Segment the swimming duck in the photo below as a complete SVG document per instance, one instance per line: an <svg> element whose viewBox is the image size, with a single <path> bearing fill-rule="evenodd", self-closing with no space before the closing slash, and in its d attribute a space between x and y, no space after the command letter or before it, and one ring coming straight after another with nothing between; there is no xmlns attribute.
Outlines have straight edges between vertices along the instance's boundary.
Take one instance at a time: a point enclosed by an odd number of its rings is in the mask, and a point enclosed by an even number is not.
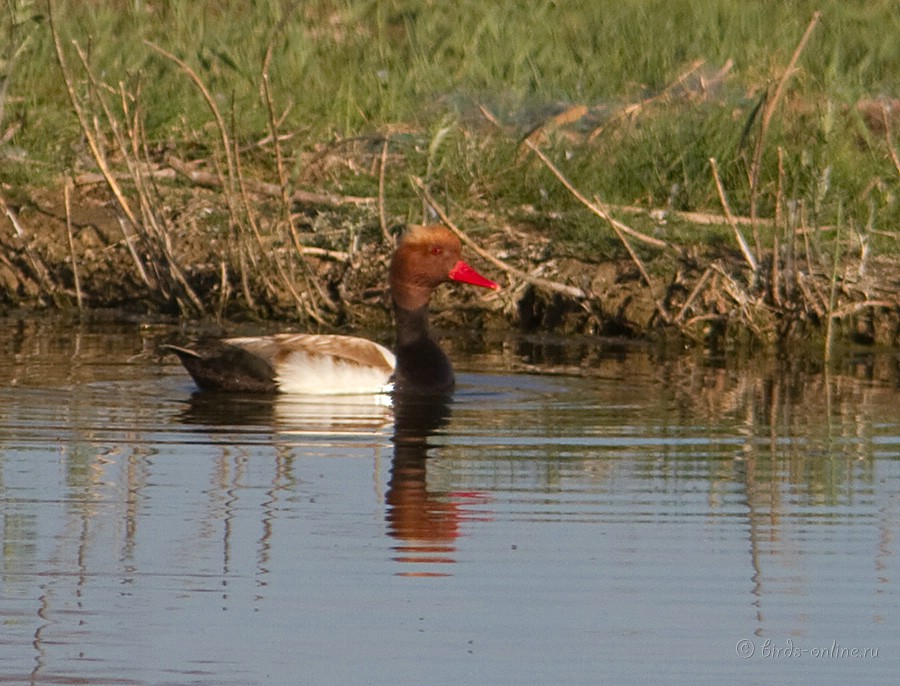
<svg viewBox="0 0 900 686"><path fill-rule="evenodd" d="M499 285L480 274L462 260L460 239L443 225L409 227L394 253L389 270L389 283L396 329L396 353L373 341L353 336L292 333L208 340L192 347L164 346L177 355L198 386L203 390L301 394L368 394L390 392L436 394L449 392L455 386L451 361L431 334L428 319L428 307L432 291L443 282L456 281L497 290Z"/></svg>

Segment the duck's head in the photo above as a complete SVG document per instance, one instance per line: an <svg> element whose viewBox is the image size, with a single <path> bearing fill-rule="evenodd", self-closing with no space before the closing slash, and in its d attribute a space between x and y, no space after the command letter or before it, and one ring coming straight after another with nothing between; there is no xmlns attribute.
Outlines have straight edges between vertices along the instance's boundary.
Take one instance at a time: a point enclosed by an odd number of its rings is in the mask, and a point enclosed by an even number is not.
<svg viewBox="0 0 900 686"><path fill-rule="evenodd" d="M494 289L500 288L497 283L479 274L463 260L460 240L452 231L441 225L420 226L415 224L407 230L395 252L390 267L390 284L392 297L396 305L405 310L413 311L427 305L432 291L443 282L454 280L478 286Z"/></svg>

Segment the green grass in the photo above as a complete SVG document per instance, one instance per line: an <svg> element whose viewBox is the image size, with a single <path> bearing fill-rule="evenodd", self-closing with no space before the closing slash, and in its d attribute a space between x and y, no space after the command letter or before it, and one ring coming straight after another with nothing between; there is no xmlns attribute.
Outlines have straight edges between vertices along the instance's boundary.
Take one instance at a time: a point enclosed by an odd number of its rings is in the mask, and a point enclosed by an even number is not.
<svg viewBox="0 0 900 686"><path fill-rule="evenodd" d="M276 115L286 113L280 130L295 134L284 149L292 159L320 144L347 137L392 134L397 155L387 190L391 215L411 218L420 205L406 175L426 176L453 204L513 209L525 203L555 211L575 208L573 199L532 156L517 154L518 139L556 107L585 103L609 126L594 142L554 135L542 144L577 186L612 203L719 211L708 159L717 158L734 212L749 212L747 171L759 126L745 130L763 91L774 87L815 10L822 10L821 20L803 54L767 137L760 179L760 212L772 215L778 184L778 148L783 149L785 199L801 201L819 224L835 223L839 210L847 223L894 232L900 220L899 175L890 158L884 132L856 110L858 101L900 94L900 19L895 0L798 2L655 0L512 2L393 0L219 2L120 0L54 0L55 17L81 97L87 93L87 80L70 43L74 40L87 52L93 72L105 83L138 94L150 148L174 150L192 158L221 154L207 105L182 71L143 43L148 39L185 60L211 91L239 143L256 141L267 135L267 110L260 92L262 60L272 42L271 82ZM7 80L0 136L6 135L0 183L52 183L56 177L91 165L56 62L44 1L9 0L2 11L0 76ZM734 65L727 78L706 94L649 105L633 119L614 119L620 107L659 93L697 60L705 60L703 74L713 73L731 59ZM349 171L327 182L356 193L376 193L378 176ZM590 242L591 232L609 234L588 216L588 227L560 223L561 237ZM501 134L478 115L478 105L488 106L508 128ZM24 161L15 161L11 150L24 151ZM306 171L295 164L293 173L302 180ZM900 147L900 125L892 140Z"/></svg>

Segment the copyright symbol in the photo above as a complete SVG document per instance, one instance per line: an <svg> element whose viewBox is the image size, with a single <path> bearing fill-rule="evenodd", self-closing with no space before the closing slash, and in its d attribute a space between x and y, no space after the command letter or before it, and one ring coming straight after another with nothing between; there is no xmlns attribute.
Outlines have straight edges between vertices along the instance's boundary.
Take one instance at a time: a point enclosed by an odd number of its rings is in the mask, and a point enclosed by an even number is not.
<svg viewBox="0 0 900 686"><path fill-rule="evenodd" d="M745 639L739 640L736 645L736 649L737 655L744 659L748 659L752 657L755 651L755 647L752 641Z"/></svg>

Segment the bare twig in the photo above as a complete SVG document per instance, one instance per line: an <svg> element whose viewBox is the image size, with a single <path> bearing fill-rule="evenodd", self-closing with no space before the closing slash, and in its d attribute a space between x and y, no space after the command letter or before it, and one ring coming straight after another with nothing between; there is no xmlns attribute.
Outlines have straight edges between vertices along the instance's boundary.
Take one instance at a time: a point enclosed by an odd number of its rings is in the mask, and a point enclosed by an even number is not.
<svg viewBox="0 0 900 686"><path fill-rule="evenodd" d="M668 98L672 91L685 81L704 64L706 60L696 60L684 72L657 94L638 102L632 103L624 107L613 117L596 128L588 135L587 140L592 141L596 138L612 124L628 117L634 117L644 108L658 101ZM720 76L730 70L733 63L730 59L720 72Z"/></svg>
<svg viewBox="0 0 900 686"><path fill-rule="evenodd" d="M31 280L7 255L7 250L0 250L0 263L10 271L16 278L18 285L24 286Z"/></svg>
<svg viewBox="0 0 900 686"><path fill-rule="evenodd" d="M898 307L897 302L882 300L867 300L848 304L834 310L829 315L831 319L837 319L854 314L864 309L873 308L883 308L894 309Z"/></svg>
<svg viewBox="0 0 900 686"><path fill-rule="evenodd" d="M712 267L708 267L700 278L677 314L673 319L673 323L677 325L681 323L688 309L709 280L713 272Z"/></svg>
<svg viewBox="0 0 900 686"><path fill-rule="evenodd" d="M351 256L349 252L333 250L311 246L302 246L301 251L302 254L337 262L346 262L350 260Z"/></svg>
<svg viewBox="0 0 900 686"><path fill-rule="evenodd" d="M754 300L734 278L719 264L714 262L710 267L722 277L722 288L732 299L738 306L741 312L743 323L750 328L759 338L763 337L759 328L752 318L750 307L755 304Z"/></svg>
<svg viewBox="0 0 900 686"><path fill-rule="evenodd" d="M56 289L46 265L28 244L28 236L23 228L15 211L9 207L2 196L0 196L0 209L7 217L11 223L26 258L37 281L47 294L54 296Z"/></svg>
<svg viewBox="0 0 900 686"><path fill-rule="evenodd" d="M614 211L632 215L648 215L652 218L662 216L676 218L688 223L700 225L720 225L728 223L728 219L724 215L709 212L689 211L680 211L669 209L652 209L631 205L622 205L606 203L604 207L610 212ZM732 216L733 221L740 226L751 226L750 217L738 216ZM759 219L760 225L775 225L772 220ZM526 213L536 211L532 208L523 207L519 210ZM829 227L818 227L823 230Z"/></svg>
<svg viewBox="0 0 900 686"><path fill-rule="evenodd" d="M526 136L526 140L536 144L541 140L545 138L547 133L554 130L572 123L576 122L585 116L589 111L587 106L580 104L568 108L564 111L552 117L535 128Z"/></svg>
<svg viewBox="0 0 900 686"><path fill-rule="evenodd" d="M176 171L171 168L162 168L154 167L141 163L141 172L144 177L162 179L173 179L176 175ZM85 172L74 176L73 181L76 186L84 186L107 183L105 177L101 174L93 172ZM118 180L127 179L131 178L130 174L117 172L112 175Z"/></svg>
<svg viewBox="0 0 900 686"><path fill-rule="evenodd" d="M23 241L28 237L20 223L16 214L7 204L1 194L0 196L0 209L7 217L9 219L17 238Z"/></svg>

